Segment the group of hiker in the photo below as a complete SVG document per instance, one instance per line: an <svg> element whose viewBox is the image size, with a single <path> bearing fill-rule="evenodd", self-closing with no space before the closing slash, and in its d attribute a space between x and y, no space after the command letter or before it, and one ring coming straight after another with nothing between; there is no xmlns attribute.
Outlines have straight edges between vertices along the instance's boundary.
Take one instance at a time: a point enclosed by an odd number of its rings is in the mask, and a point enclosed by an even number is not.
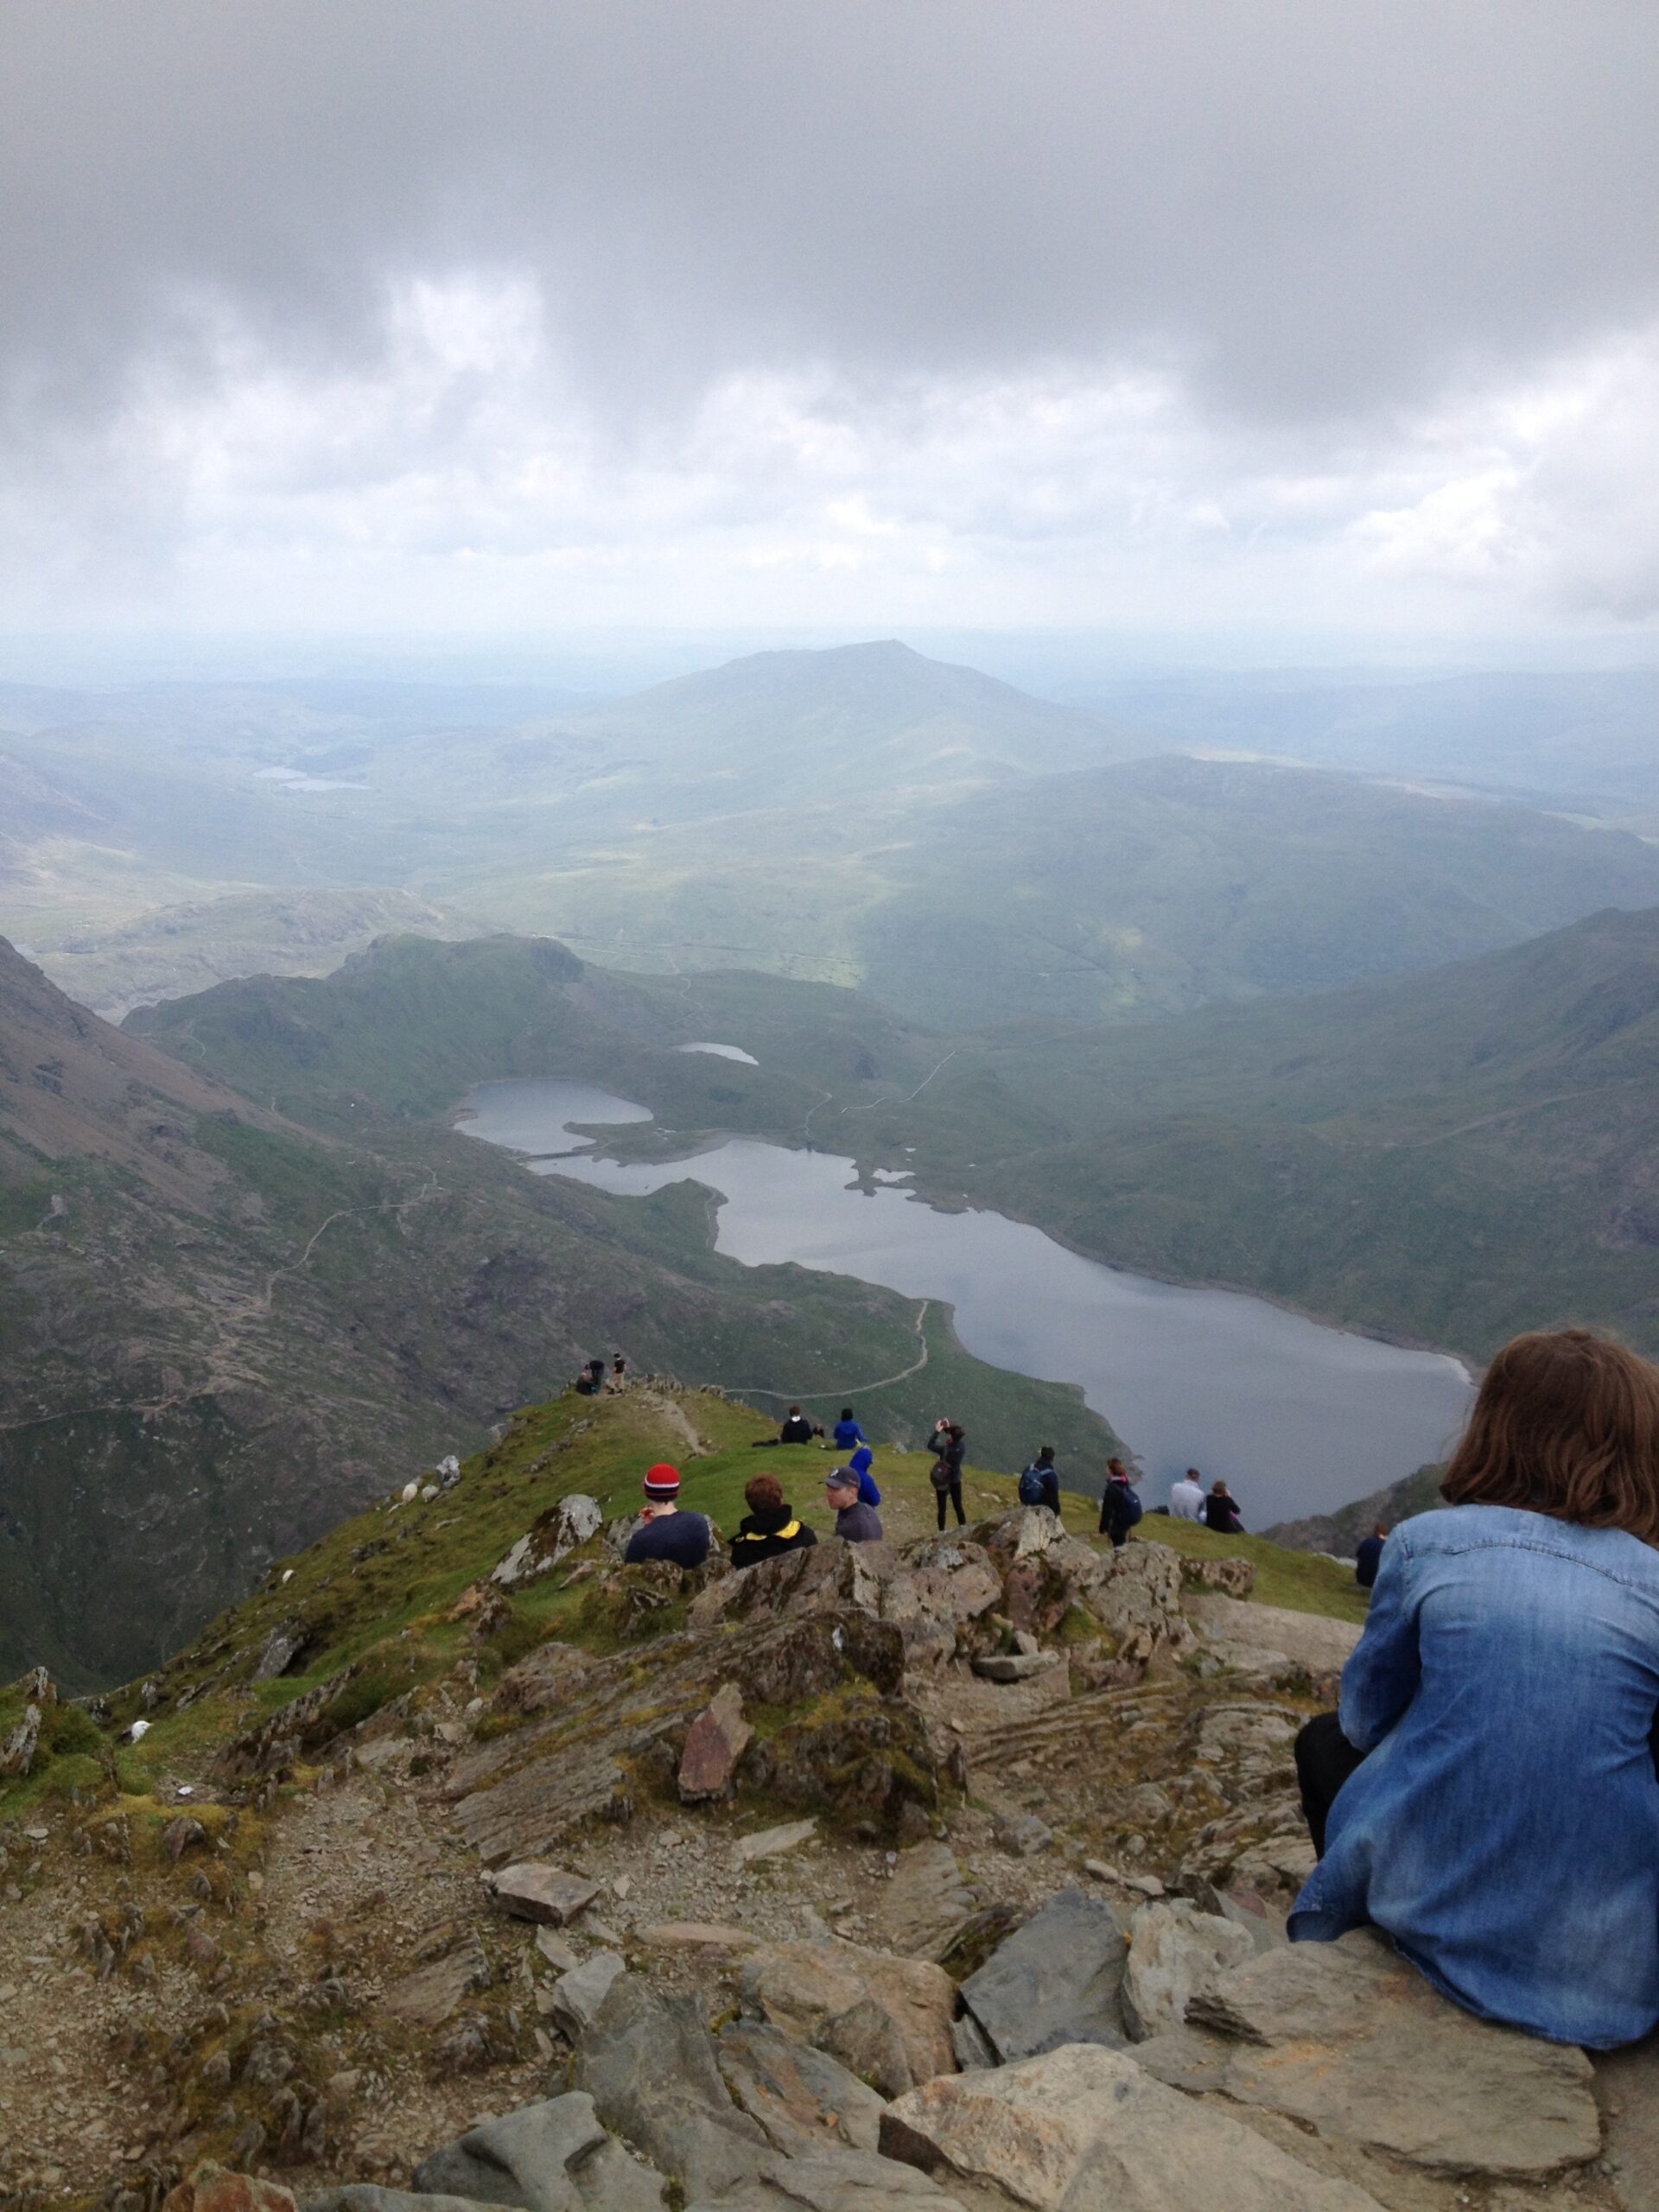
<svg viewBox="0 0 1659 2212"><path fill-rule="evenodd" d="M755 1440L753 1448L777 1448L831 1442L841 1459L823 1478L824 1502L836 1515L836 1535L844 1541L883 1541L880 1493L873 1476L874 1452L851 1407L843 1407L830 1434L791 1402L776 1435ZM678 1473L664 1463L649 1471L641 1522L626 1547L626 1560L667 1560L682 1566L700 1567L709 1556L712 1536L705 1516L680 1509ZM731 1543L731 1564L739 1569L817 1541L812 1528L798 1519L775 1475L756 1475L745 1488L747 1512ZM927 1440L939 1532L953 1510L957 1527L967 1526L962 1481L967 1440L963 1425L941 1414ZM1170 1515L1202 1522L1217 1533L1237 1534L1243 1526L1227 1484L1218 1479L1206 1494L1191 1468L1171 1493ZM1144 1510L1123 1459L1110 1459L1100 1507L1099 1532L1121 1548ZM1018 1503L1061 1516L1060 1485L1054 1446L1044 1445L1018 1478ZM593 1361L583 1374L601 1370L593 1387L603 1387L602 1362ZM624 1362L616 1358L617 1388L621 1387Z"/></svg>
<svg viewBox="0 0 1659 2212"><path fill-rule="evenodd" d="M613 1355L608 1371L604 1358L594 1357L585 1362L575 1379L574 1387L579 1395L593 1396L621 1391L626 1386L628 1364L625 1353L619 1351Z"/></svg>

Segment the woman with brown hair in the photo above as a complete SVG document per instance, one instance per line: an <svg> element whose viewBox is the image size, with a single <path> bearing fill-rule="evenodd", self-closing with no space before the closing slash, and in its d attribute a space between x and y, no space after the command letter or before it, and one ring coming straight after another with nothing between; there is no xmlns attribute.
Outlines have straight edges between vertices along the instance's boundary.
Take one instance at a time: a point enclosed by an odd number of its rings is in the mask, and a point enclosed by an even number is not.
<svg viewBox="0 0 1659 2212"><path fill-rule="evenodd" d="M1292 1940L1331 1941L1359 1924L1376 1924L1433 1984L1470 2011L1552 2038L1605 2049L1642 2037L1659 2022L1659 1785L1653 1745L1659 1683L1659 1371L1617 1344L1574 1328L1519 1336L1496 1355L1441 1488L1449 1507L1401 1522L1384 1547L1364 1632L1343 1673L1340 1712L1308 1724L1296 1746L1304 1802L1320 1859L1290 1916Z"/></svg>

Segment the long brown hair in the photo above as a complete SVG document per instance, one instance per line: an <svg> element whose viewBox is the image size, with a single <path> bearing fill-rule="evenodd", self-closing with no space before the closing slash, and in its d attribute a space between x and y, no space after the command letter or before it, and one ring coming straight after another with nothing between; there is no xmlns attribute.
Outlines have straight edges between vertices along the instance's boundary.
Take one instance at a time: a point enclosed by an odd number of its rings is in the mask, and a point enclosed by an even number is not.
<svg viewBox="0 0 1659 2212"><path fill-rule="evenodd" d="M1518 1507L1589 1527L1619 1527L1649 1543L1659 1544L1659 1370L1616 1343L1580 1328L1520 1334L1500 1350L1486 1371L1468 1425L1450 1464L1441 1491L1450 1504L1475 1503Z"/></svg>

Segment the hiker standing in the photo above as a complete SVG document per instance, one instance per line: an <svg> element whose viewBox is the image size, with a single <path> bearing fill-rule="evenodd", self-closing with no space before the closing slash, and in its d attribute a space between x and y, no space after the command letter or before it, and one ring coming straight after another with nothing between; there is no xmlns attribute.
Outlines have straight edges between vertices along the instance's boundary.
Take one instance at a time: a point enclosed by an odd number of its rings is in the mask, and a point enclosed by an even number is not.
<svg viewBox="0 0 1659 2212"><path fill-rule="evenodd" d="M1109 1460L1108 1478L1102 1497L1098 1532L1108 1536L1115 1549L1123 1548L1130 1531L1142 1516L1142 1503L1132 1485L1125 1465L1120 1458Z"/></svg>
<svg viewBox="0 0 1659 2212"><path fill-rule="evenodd" d="M1373 1533L1360 1541L1356 1549L1355 1579L1359 1586L1370 1592L1375 1585L1381 1562L1384 1544L1389 1533L1386 1524L1374 1524Z"/></svg>
<svg viewBox="0 0 1659 2212"><path fill-rule="evenodd" d="M1018 1497L1021 1507L1046 1507L1058 1519L1061 1511L1058 1471L1054 1463L1054 1446L1044 1446L1039 1450L1037 1459L1022 1471L1019 1481Z"/></svg>
<svg viewBox="0 0 1659 2212"><path fill-rule="evenodd" d="M934 1464L929 1477L936 1493L938 1531L945 1529L947 1500L954 1507L957 1526L966 1525L962 1493L962 1478L965 1448L965 1433L961 1426L942 1419L937 1423L929 1447L934 1455Z"/></svg>

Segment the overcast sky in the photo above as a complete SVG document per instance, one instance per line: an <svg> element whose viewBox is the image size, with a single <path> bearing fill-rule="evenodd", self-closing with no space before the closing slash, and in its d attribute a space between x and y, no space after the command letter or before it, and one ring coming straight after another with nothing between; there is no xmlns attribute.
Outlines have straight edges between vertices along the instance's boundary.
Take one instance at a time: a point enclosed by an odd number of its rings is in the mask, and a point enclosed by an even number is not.
<svg viewBox="0 0 1659 2212"><path fill-rule="evenodd" d="M1641 654L1659 613L1659 9L1642 0L7 0L0 15L0 573L10 631L153 622L179 628L474 632L620 624L898 631L939 626L1503 639L1623 631Z"/></svg>

